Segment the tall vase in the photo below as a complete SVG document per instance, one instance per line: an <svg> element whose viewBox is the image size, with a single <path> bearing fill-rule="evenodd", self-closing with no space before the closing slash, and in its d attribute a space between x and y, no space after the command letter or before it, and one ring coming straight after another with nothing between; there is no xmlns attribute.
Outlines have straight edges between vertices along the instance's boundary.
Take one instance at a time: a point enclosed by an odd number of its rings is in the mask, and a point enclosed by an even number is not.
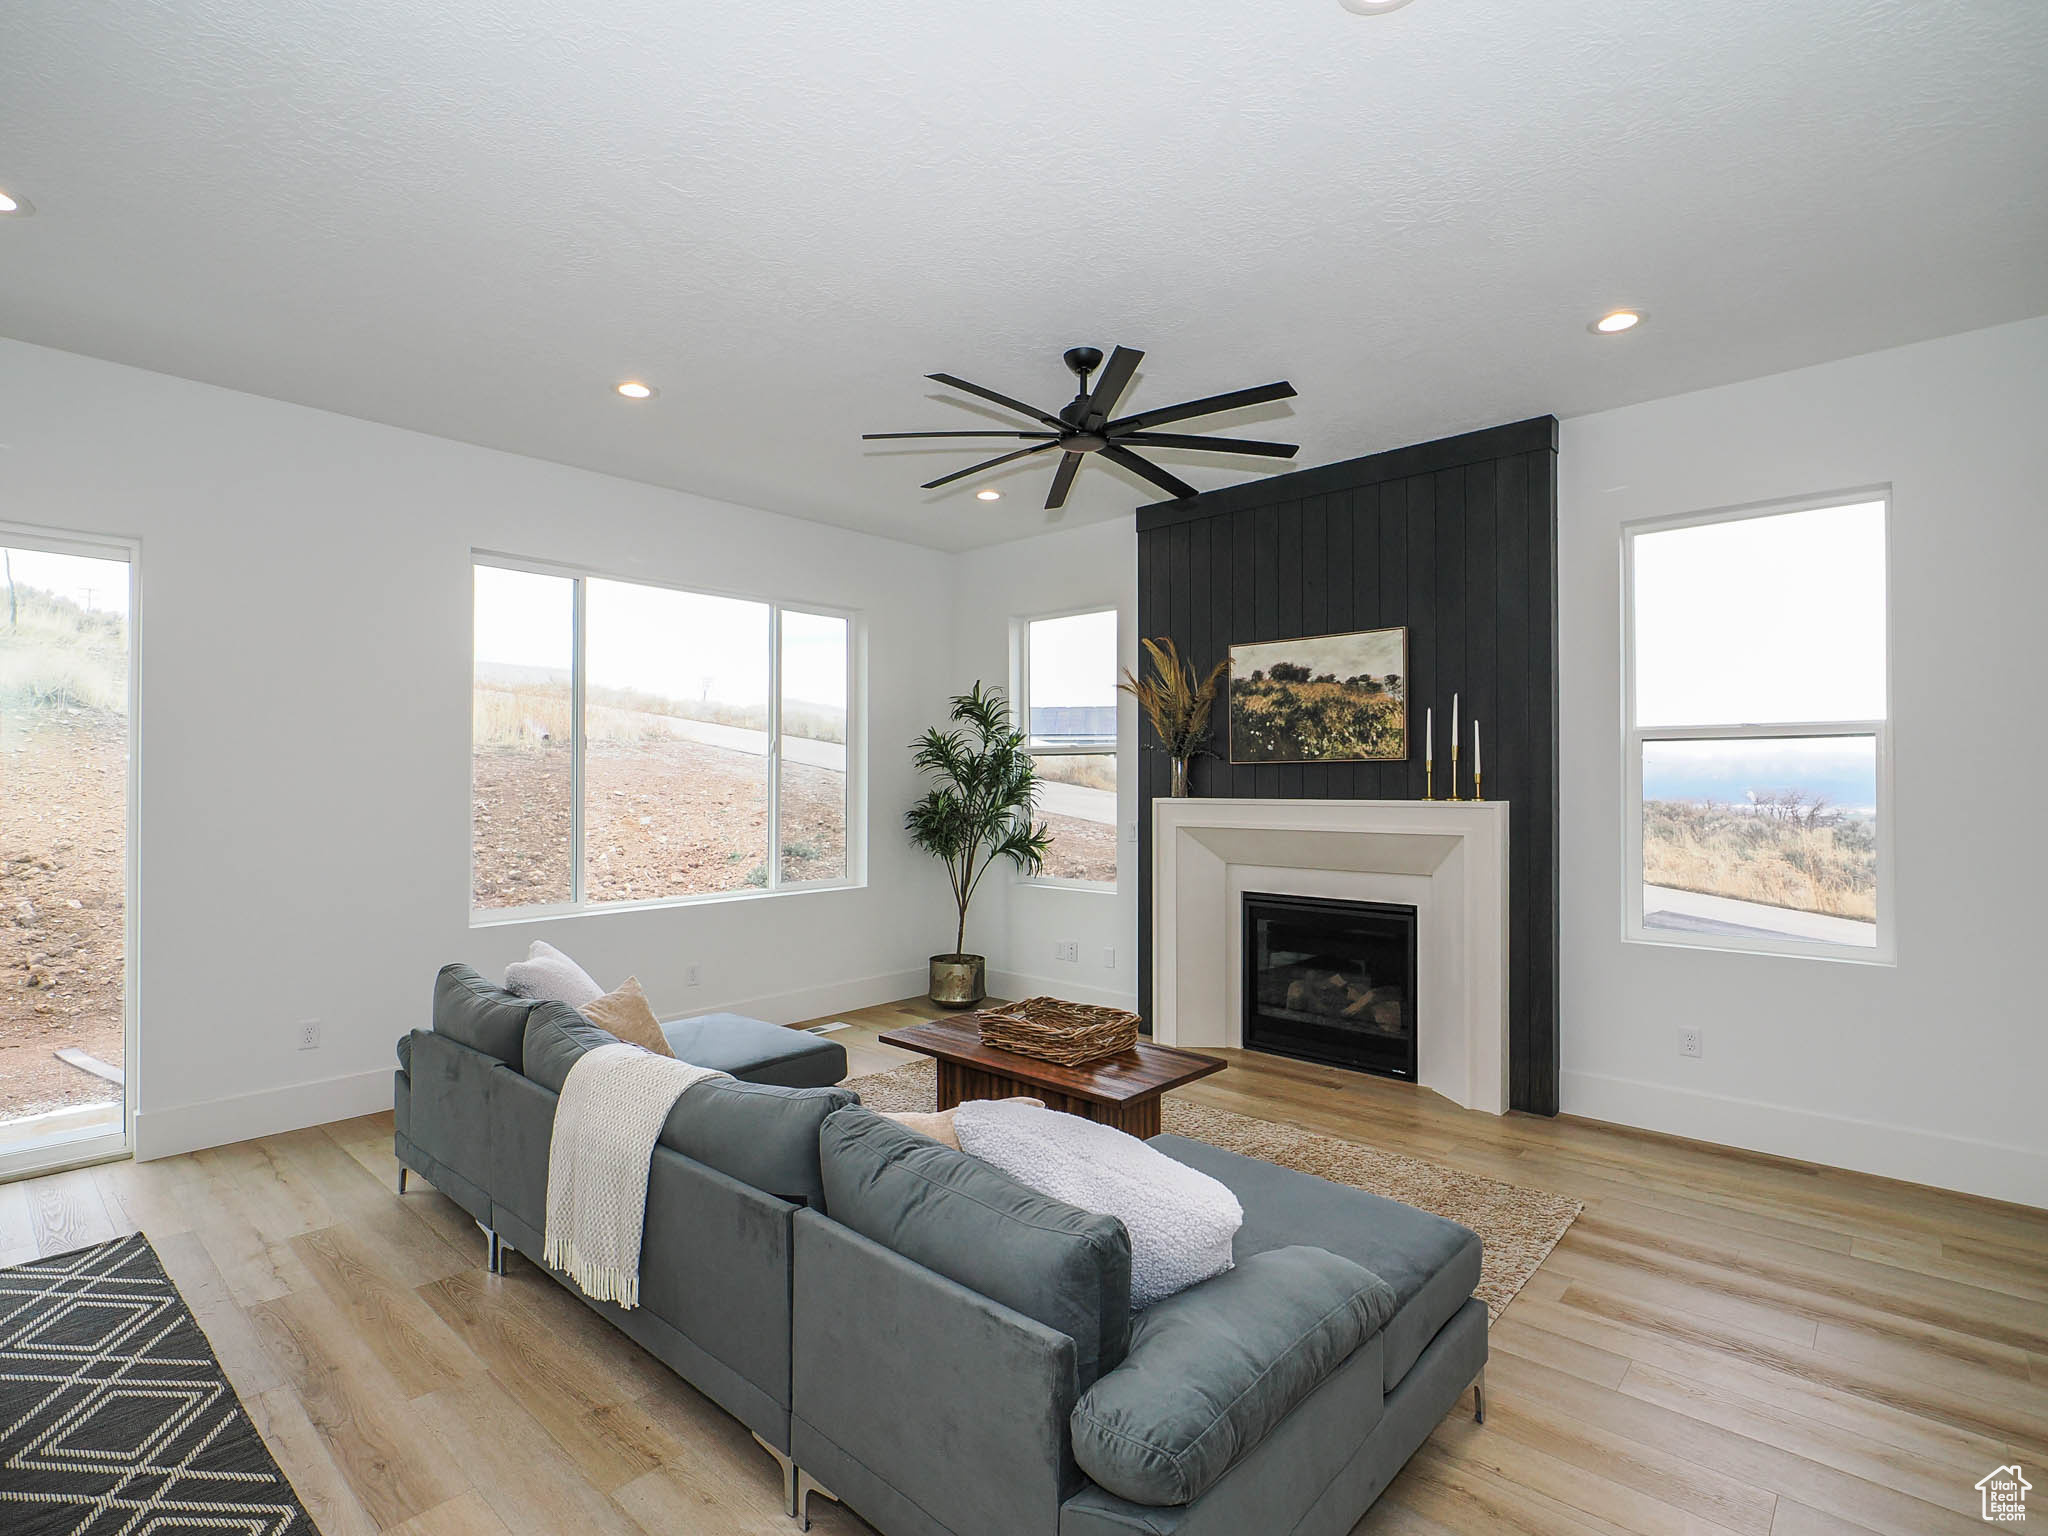
<svg viewBox="0 0 2048 1536"><path fill-rule="evenodd" d="M1170 757L1170 795L1174 798L1186 798L1190 796L1189 772L1191 758L1176 754Z"/></svg>

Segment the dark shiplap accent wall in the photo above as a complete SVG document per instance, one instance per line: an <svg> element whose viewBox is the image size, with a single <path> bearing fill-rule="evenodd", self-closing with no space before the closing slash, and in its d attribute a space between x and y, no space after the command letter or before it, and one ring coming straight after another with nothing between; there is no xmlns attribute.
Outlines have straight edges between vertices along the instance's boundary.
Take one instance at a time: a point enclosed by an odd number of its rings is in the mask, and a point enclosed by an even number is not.
<svg viewBox="0 0 2048 1536"><path fill-rule="evenodd" d="M1510 801L1510 1100L1515 1108L1555 1114L1558 1071L1556 527L1556 420L1544 417L1150 506L1138 511L1139 635L1170 635L1202 671L1235 644L1400 625L1407 626L1411 757L1401 763L1244 765L1203 757L1193 769L1193 793L1208 797L1419 799L1424 793L1423 709L1436 708L1438 795L1448 795L1448 732L1452 693L1460 694L1465 719L1482 722L1487 797ZM1165 754L1146 751L1140 777L1139 992L1143 1008L1151 999L1151 801L1169 789ZM1228 732L1220 711L1213 745L1223 752ZM1464 733L1465 793L1469 794L1470 726Z"/></svg>

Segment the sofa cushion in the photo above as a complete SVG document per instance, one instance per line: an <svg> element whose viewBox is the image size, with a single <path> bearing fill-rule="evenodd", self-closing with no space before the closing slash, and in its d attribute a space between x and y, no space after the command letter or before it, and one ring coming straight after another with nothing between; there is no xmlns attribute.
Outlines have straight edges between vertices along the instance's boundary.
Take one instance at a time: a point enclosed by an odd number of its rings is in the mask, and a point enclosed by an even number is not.
<svg viewBox="0 0 2048 1536"><path fill-rule="evenodd" d="M515 1068L521 1063L528 1017L539 1004L533 1000L518 998L485 980L471 967L460 963L443 966L436 978L432 1012L433 1030Z"/></svg>
<svg viewBox="0 0 2048 1536"><path fill-rule="evenodd" d="M1135 1503L1158 1506L1190 1503L1252 1449L1390 1317L1396 1307L1391 1289L1366 1269L1319 1248L1288 1247L1253 1255L1235 1269L1183 1291L1136 1316L1126 1359L1086 1391L1070 1416L1074 1453L1079 1466L1102 1487Z"/></svg>
<svg viewBox="0 0 2048 1536"><path fill-rule="evenodd" d="M1246 1217L1234 1249L1240 1264L1253 1254L1300 1243L1321 1247L1350 1260L1380 1277L1395 1293L1396 1311L1386 1326L1386 1386L1390 1391L1476 1288L1480 1274L1480 1239L1461 1225L1393 1200L1177 1136L1166 1134L1149 1139L1161 1151L1220 1180L1238 1194Z"/></svg>
<svg viewBox="0 0 2048 1536"><path fill-rule="evenodd" d="M795 1088L730 1079L708 1079L693 1086L673 1107L660 1135L661 1144L763 1192L814 1206L822 1203L823 1191L819 1168L819 1133L825 1117L858 1101L850 1090L835 1088ZM614 1043L614 1037L563 1004L547 1004L535 1010L526 1038L524 1075L557 1095L576 1059L595 1046Z"/></svg>
<svg viewBox="0 0 2048 1536"><path fill-rule="evenodd" d="M661 1025L673 1053L680 1059L752 1081L796 1087L817 1087L838 1084L846 1075L846 1056L843 1046L819 1036L730 1013L714 1013Z"/></svg>
<svg viewBox="0 0 2048 1536"><path fill-rule="evenodd" d="M570 957L543 941L535 940L530 946L528 959L507 966L505 988L521 997L563 1002L579 1008L604 994L604 988Z"/></svg>
<svg viewBox="0 0 2048 1536"><path fill-rule="evenodd" d="M1078 1381L1083 1389L1124 1357L1130 1326L1130 1246L1124 1227L1114 1218L1082 1210L1030 1190L989 1165L857 1106L827 1117L819 1142L826 1214L865 1237L1074 1340Z"/></svg>

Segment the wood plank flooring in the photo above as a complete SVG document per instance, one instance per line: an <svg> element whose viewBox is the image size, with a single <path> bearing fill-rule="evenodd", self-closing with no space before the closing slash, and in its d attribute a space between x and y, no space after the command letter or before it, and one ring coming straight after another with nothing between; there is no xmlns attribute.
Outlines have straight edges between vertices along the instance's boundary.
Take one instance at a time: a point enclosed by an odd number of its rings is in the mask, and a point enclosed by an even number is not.
<svg viewBox="0 0 2048 1536"><path fill-rule="evenodd" d="M1356 1529L1401 1536L1480 1532L1669 1536L1918 1536L1981 1530L1974 1482L2001 1462L2048 1467L2048 1214L1580 1121L1472 1115L1421 1089L1266 1056L1223 1051L1231 1069L1184 1090L1191 1098L1575 1196L1588 1210L1493 1329L1487 1424L1454 1413ZM741 1428L517 1256L505 1278L485 1273L482 1237L467 1216L418 1180L399 1198L388 1113L149 1164L113 1164L0 1186L0 1265L142 1229L153 1240L272 1450L326 1536L676 1536L680 1533L785 1533L778 1471ZM874 1037L931 1012L916 1000L841 1016L853 1074L911 1060ZM814 1528L831 1534L869 1529L843 1508L819 1505Z"/></svg>

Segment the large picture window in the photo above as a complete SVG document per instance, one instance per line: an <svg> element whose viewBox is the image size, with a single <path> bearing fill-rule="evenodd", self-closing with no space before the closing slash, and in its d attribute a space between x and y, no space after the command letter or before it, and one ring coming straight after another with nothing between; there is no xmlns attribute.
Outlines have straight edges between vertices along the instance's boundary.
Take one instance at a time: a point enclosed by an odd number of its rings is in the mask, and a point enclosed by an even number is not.
<svg viewBox="0 0 2048 1536"><path fill-rule="evenodd" d="M1114 888L1117 880L1117 741L1118 613L1113 609L1025 621L1021 626L1019 708L1040 783L1038 810L1053 837L1040 879Z"/></svg>
<svg viewBox="0 0 2048 1536"><path fill-rule="evenodd" d="M1877 494L1643 525L1625 531L1628 937L1647 941L1869 959L1890 959L1887 554L1887 501Z"/></svg>
<svg viewBox="0 0 2048 1536"><path fill-rule="evenodd" d="M849 817L853 628L848 616L754 600L478 560L474 568L472 903L475 910L599 907L847 882L857 863Z"/></svg>

